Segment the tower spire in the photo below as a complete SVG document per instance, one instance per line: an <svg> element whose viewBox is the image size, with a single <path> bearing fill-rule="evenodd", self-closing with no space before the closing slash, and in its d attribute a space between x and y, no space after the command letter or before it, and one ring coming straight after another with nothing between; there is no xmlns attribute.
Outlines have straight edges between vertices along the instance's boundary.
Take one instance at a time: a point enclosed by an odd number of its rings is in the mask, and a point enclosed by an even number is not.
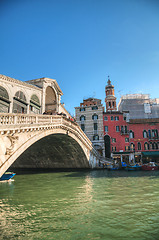
<svg viewBox="0 0 159 240"><path fill-rule="evenodd" d="M116 98L114 92L114 87L111 83L110 77L108 75L108 79L107 84L105 88L106 98L105 97L106 107L106 111L115 111L117 110L116 105Z"/></svg>

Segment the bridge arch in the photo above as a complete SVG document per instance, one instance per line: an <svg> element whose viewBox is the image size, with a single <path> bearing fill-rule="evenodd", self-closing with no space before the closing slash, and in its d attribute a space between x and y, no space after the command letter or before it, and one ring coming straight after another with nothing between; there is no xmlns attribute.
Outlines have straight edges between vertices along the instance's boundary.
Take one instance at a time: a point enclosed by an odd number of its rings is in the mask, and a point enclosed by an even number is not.
<svg viewBox="0 0 159 240"><path fill-rule="evenodd" d="M54 129L46 129L46 131L39 130L35 131L20 133L17 137L17 146L15 150L8 158L4 163L1 168L3 174L10 166L22 168L20 161L22 160L22 164L24 164L24 168L27 168L27 161L29 162L32 161L35 153L35 148L40 154L40 151L44 151L41 155L47 157L46 161L42 157L42 163L36 158L32 166L28 163L28 168L68 168L89 168L89 159L90 153L84 144L80 140L76 134L72 132L62 128ZM55 157L49 156L48 153L47 141L51 142L52 140L55 145L53 145L50 151L50 155L55 153ZM62 157L61 165L57 163L57 153L54 151L58 151L59 156ZM41 143L38 148L38 142ZM42 155L45 151L46 155ZM24 158L28 156L28 160ZM68 151L70 146L70 151ZM31 155L29 154L33 151ZM60 142L61 140L61 144L59 144ZM57 165L57 167L54 166ZM63 156L62 154L63 151ZM24 152L24 157L23 155Z"/></svg>

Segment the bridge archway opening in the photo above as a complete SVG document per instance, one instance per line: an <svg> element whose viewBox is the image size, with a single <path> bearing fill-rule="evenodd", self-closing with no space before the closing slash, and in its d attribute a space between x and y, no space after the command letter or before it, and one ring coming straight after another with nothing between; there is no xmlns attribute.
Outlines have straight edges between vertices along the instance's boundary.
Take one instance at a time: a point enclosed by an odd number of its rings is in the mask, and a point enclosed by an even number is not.
<svg viewBox="0 0 159 240"><path fill-rule="evenodd" d="M52 87L48 86L46 89L45 102L45 112L48 113L52 113L56 112L56 109L57 101L55 92Z"/></svg>
<svg viewBox="0 0 159 240"><path fill-rule="evenodd" d="M76 141L76 140L69 136L65 134L53 134L45 137L39 140L32 145L22 154L17 159L11 166L10 168L13 169L28 169L26 170L33 169L64 169L89 168L89 163L81 147Z"/></svg>

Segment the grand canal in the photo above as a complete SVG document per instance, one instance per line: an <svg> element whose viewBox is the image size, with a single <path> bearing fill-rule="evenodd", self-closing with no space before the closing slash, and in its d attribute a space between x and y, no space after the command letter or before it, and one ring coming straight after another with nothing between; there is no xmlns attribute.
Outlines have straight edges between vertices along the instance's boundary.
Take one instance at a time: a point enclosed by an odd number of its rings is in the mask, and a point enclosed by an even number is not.
<svg viewBox="0 0 159 240"><path fill-rule="evenodd" d="M30 240L34 239L38 240L42 239L47 240L51 239L66 240L92 240L96 239L111 240L132 240L159 240L159 171L151 172L146 172L142 171L136 172L128 172L124 171L112 172L105 170L99 171L67 172L41 173L36 174L34 173L19 175L15 175L15 181L10 183L0 183L0 239Z"/></svg>

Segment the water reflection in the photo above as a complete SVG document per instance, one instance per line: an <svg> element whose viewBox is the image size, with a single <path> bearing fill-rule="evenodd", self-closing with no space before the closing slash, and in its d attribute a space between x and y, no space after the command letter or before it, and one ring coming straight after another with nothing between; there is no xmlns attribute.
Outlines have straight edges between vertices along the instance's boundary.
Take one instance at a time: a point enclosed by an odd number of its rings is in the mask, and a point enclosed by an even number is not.
<svg viewBox="0 0 159 240"><path fill-rule="evenodd" d="M158 239L159 233L158 227L159 223L159 171L153 172L137 172L133 173L118 171L120 172L110 172L104 171L76 172L16 175L15 181L10 184L0 184L0 205L1 209L0 220L0 235L2 239L83 239L122 239Z"/></svg>

